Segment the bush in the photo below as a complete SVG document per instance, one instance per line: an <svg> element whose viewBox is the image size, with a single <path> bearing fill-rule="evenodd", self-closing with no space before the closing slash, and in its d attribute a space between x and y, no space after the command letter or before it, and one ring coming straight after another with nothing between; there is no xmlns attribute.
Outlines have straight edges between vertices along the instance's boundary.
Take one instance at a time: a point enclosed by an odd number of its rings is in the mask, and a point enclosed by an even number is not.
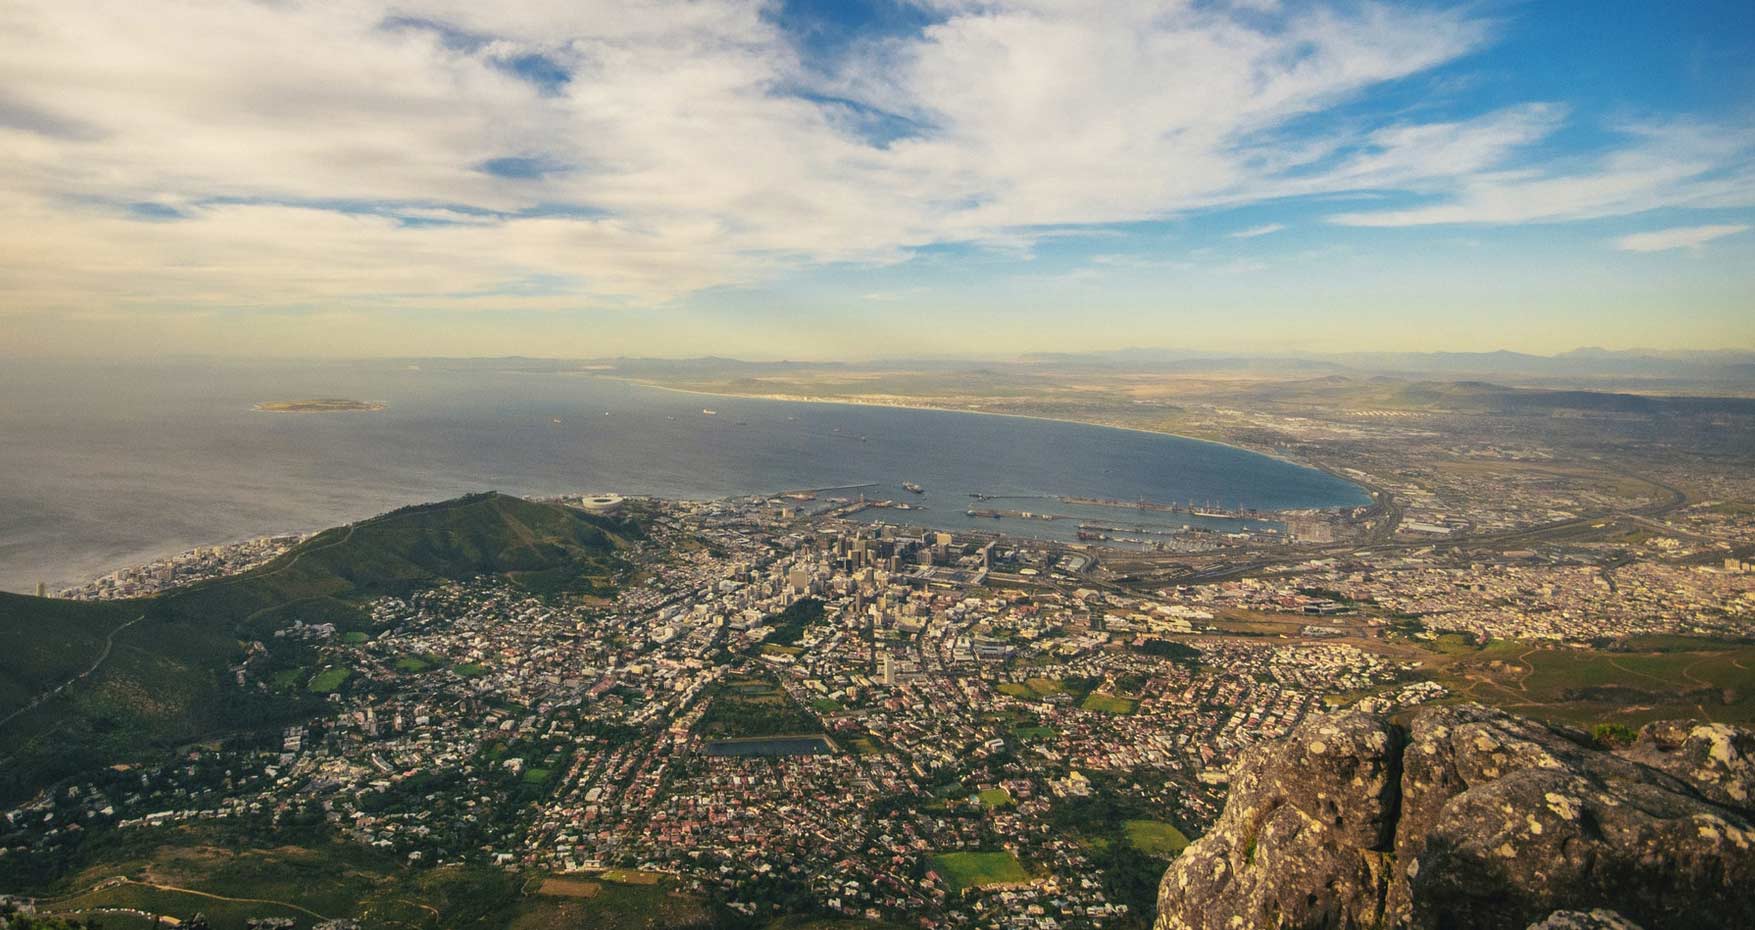
<svg viewBox="0 0 1755 930"><path fill-rule="evenodd" d="M1604 748L1611 749L1631 745L1637 737L1637 733L1633 728L1621 723L1604 722L1594 725L1590 732L1594 741Z"/></svg>

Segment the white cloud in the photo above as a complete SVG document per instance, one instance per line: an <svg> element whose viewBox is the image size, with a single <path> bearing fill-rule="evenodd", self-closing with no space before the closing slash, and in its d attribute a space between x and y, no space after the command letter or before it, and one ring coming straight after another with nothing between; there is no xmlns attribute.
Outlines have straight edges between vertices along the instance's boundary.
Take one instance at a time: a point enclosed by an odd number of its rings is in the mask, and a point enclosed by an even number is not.
<svg viewBox="0 0 1755 930"><path fill-rule="evenodd" d="M1747 231L1752 227L1747 225L1727 224L1671 228L1621 237L1615 243L1616 248L1624 251L1643 252L1653 252L1696 247L1713 240Z"/></svg>
<svg viewBox="0 0 1755 930"><path fill-rule="evenodd" d="M1286 226L1280 223L1269 223L1241 230L1228 234L1228 238L1247 239L1270 235L1284 230Z"/></svg>
<svg viewBox="0 0 1755 930"><path fill-rule="evenodd" d="M1502 224L1567 221L1637 213L1662 207L1755 207L1755 171L1748 167L1750 155L1755 154L1755 133L1677 123L1658 126L1626 127L1629 144L1594 160L1544 167L1462 173L1451 182L1424 186L1425 191L1439 195L1439 202L1409 209L1350 212L1330 217L1332 222L1357 226L1395 227L1443 224Z"/></svg>
<svg viewBox="0 0 1755 930"><path fill-rule="evenodd" d="M1512 221L1673 201L1706 205L1742 197L1740 181L1710 172L1730 157L1701 143L1680 157L1640 149L1609 168L1628 193L1577 191L1578 178L1502 170L1510 155L1558 127L1565 110L1535 103L1442 123L1292 127L1372 89L1454 60L1491 40L1489 25L1467 13L1364 2L1283 10L1277 3L928 2L939 18L921 34L873 41L830 65L805 60L758 0L529 0L488 4L453 0L239 3L228 0L16 0L0 7L0 302L0 312L177 307L545 307L664 302L712 287L759 282L804 264L898 262L923 245L963 241L1025 254L1043 236L1295 195L1404 190L1449 200L1431 208ZM572 79L542 87L514 72L513 61L566 70ZM1342 222L1427 222L1431 213L1358 211ZM864 135L873 123L907 130L895 138ZM482 169L494 163L542 169L498 175ZM156 223L128 206L158 204Z"/></svg>

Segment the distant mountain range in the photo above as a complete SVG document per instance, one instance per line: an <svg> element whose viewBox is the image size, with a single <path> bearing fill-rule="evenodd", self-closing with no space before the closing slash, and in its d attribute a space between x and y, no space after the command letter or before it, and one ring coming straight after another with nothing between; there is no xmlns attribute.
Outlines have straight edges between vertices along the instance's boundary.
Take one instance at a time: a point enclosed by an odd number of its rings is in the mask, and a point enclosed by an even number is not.
<svg viewBox="0 0 1755 930"><path fill-rule="evenodd" d="M1698 351L1616 350L1581 348L1548 357L1502 350L1493 352L1362 353L1334 356L1336 360L1351 367L1380 371L1544 375L1613 375L1655 377L1708 377L1747 378L1755 375L1755 352L1727 350Z"/></svg>
<svg viewBox="0 0 1755 930"><path fill-rule="evenodd" d="M458 360L469 365L518 363L535 368L598 367L635 377L729 377L790 370L962 370L972 365L1153 370L1184 372L1265 371L1323 374L1358 373L1422 376L1516 376L1536 378L1612 377L1706 381L1755 381L1755 350L1681 350L1581 348L1549 356L1503 350L1484 352L1392 352L1247 354L1139 347L1103 351L1029 353L1010 360L942 357L877 359L860 361L753 361L721 357L671 358L621 357L568 361L530 359Z"/></svg>
<svg viewBox="0 0 1755 930"><path fill-rule="evenodd" d="M1085 353L1035 353L1022 356L1025 363L1068 366L1165 368L1187 371L1274 370L1466 375L1517 375L1543 377L1609 376L1725 380L1755 379L1755 352L1738 350L1610 350L1588 347L1548 356L1502 350L1487 352L1370 352L1323 354L1251 355L1208 353L1168 349L1135 348Z"/></svg>

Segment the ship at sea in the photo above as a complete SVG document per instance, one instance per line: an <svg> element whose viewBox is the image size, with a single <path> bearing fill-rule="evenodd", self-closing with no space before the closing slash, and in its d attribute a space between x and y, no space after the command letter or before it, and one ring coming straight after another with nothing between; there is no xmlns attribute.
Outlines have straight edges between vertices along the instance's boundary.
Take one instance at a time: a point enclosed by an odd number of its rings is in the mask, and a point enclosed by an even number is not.
<svg viewBox="0 0 1755 930"><path fill-rule="evenodd" d="M712 409L703 408L702 413L708 416L715 416L717 413L717 411Z"/></svg>
<svg viewBox="0 0 1755 930"><path fill-rule="evenodd" d="M910 492L916 494L924 494L925 490L921 485L911 482L903 482L901 487Z"/></svg>

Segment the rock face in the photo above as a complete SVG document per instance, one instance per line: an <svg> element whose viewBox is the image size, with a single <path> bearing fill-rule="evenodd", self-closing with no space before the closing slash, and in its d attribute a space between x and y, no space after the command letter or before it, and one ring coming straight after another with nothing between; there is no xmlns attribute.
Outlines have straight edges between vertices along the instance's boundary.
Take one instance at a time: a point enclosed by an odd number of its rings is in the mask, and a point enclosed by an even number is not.
<svg viewBox="0 0 1755 930"><path fill-rule="evenodd" d="M1690 781L1709 799L1726 806L1748 808L1755 804L1755 732L1720 724L1696 724L1691 721L1659 721L1647 725L1640 731L1639 738L1626 754L1630 758Z"/></svg>
<svg viewBox="0 0 1755 930"><path fill-rule="evenodd" d="M1405 928L1411 930L1635 925L1646 929L1755 927L1755 833L1748 808L1750 733L1730 728L1653 725L1626 758L1591 748L1581 735L1474 705L1421 709L1402 727L1381 716L1351 713L1312 720L1287 740L1255 747L1238 762L1226 808L1213 829L1176 859L1160 886L1157 930L1242 930L1246 928Z"/></svg>

